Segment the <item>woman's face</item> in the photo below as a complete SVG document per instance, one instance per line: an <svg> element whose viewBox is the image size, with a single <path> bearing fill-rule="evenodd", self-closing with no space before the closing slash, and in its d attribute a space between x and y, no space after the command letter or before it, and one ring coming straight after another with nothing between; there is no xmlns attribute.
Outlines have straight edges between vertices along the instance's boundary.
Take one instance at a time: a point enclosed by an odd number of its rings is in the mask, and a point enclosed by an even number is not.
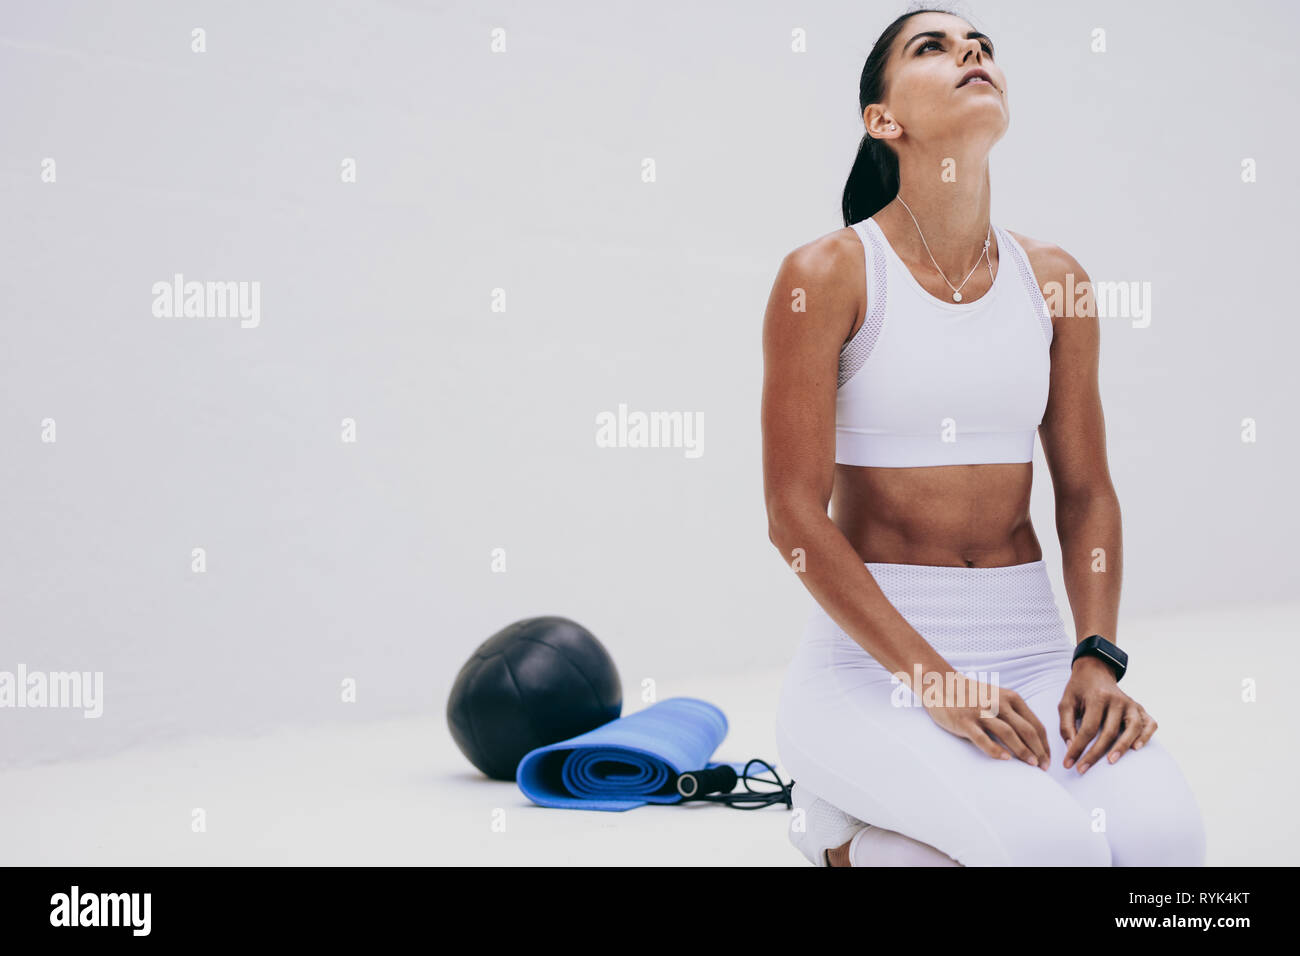
<svg viewBox="0 0 1300 956"><path fill-rule="evenodd" d="M992 41L975 31L967 21L949 14L925 13L908 19L895 40L886 69L886 105L895 122L915 140L937 140L965 137L976 129L1000 138L1009 123L1005 76L994 60ZM988 74L989 83L975 79L962 83L969 70L980 68Z"/></svg>

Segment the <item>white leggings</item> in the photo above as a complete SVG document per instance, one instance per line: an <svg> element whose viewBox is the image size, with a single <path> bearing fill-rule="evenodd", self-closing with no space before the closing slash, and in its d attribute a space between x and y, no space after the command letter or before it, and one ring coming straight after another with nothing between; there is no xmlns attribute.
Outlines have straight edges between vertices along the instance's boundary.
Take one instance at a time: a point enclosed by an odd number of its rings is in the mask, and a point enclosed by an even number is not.
<svg viewBox="0 0 1300 956"><path fill-rule="evenodd" d="M1067 638L1043 560L1026 564L989 568L870 563L866 565L890 602L956 670L1019 693L1047 730L1051 759L1049 772L1016 759L998 760L936 725L917 699L817 606L784 678L775 724L779 760L790 777L830 804L867 823L905 835L937 849L965 866L1204 866L1205 836L1200 808L1175 761L1155 734L1139 751L1130 749L1113 765L1102 756L1085 774L1061 767L1064 751L1057 710L1070 670L1073 643Z"/></svg>

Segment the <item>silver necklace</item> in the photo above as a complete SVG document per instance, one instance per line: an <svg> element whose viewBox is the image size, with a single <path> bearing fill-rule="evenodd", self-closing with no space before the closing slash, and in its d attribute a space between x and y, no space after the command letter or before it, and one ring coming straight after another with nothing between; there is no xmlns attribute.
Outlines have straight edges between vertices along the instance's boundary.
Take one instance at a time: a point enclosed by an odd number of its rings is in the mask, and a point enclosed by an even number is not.
<svg viewBox="0 0 1300 956"><path fill-rule="evenodd" d="M959 289L964 286L978 266L978 261L961 285L957 287L953 287L934 259L929 249L919 225L907 204L900 195L895 197L902 203L909 213L912 218L928 254L936 269L949 287L953 289L953 300L958 303L963 299ZM990 222L988 235L983 244L983 250L982 257L988 261L991 284L994 278L991 266L991 260L988 260L988 249L990 245L991 231L991 220Z"/></svg>

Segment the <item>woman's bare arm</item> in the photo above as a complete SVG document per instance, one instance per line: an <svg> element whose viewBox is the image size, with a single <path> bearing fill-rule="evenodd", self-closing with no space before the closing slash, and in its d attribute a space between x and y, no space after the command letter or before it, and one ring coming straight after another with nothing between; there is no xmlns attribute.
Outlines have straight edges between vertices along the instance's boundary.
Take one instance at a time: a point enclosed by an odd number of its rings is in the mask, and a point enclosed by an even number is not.
<svg viewBox="0 0 1300 956"><path fill-rule="evenodd" d="M763 334L764 370L762 413L764 486L770 538L786 562L796 568L805 587L838 625L884 667L907 675L909 684L916 664L925 673L946 673L952 668L890 603L853 547L827 515L835 468L835 408L839 351L850 334L866 296L864 250L856 236L838 232L792 251L781 263L766 309Z"/></svg>
<svg viewBox="0 0 1300 956"><path fill-rule="evenodd" d="M1053 485L1058 536L1062 551L1063 576L1078 640L1098 633L1115 644L1122 575L1122 542L1120 506L1108 469L1103 411L1099 391L1099 323L1089 275L1071 255L1053 245L1026 240L1034 250L1030 259L1039 283L1059 283L1061 289L1084 289L1073 301L1059 295L1054 307L1049 400L1039 432Z"/></svg>

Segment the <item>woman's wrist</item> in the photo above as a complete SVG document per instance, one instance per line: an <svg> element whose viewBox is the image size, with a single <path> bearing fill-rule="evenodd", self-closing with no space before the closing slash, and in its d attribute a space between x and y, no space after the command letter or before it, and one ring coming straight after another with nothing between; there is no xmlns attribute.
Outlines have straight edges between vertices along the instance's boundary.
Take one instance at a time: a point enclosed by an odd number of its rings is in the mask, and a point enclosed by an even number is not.
<svg viewBox="0 0 1300 956"><path fill-rule="evenodd" d="M1087 673L1091 672L1104 675L1113 680L1117 680L1115 669L1111 664L1102 658L1089 654L1085 654L1076 659L1072 665L1072 673Z"/></svg>

